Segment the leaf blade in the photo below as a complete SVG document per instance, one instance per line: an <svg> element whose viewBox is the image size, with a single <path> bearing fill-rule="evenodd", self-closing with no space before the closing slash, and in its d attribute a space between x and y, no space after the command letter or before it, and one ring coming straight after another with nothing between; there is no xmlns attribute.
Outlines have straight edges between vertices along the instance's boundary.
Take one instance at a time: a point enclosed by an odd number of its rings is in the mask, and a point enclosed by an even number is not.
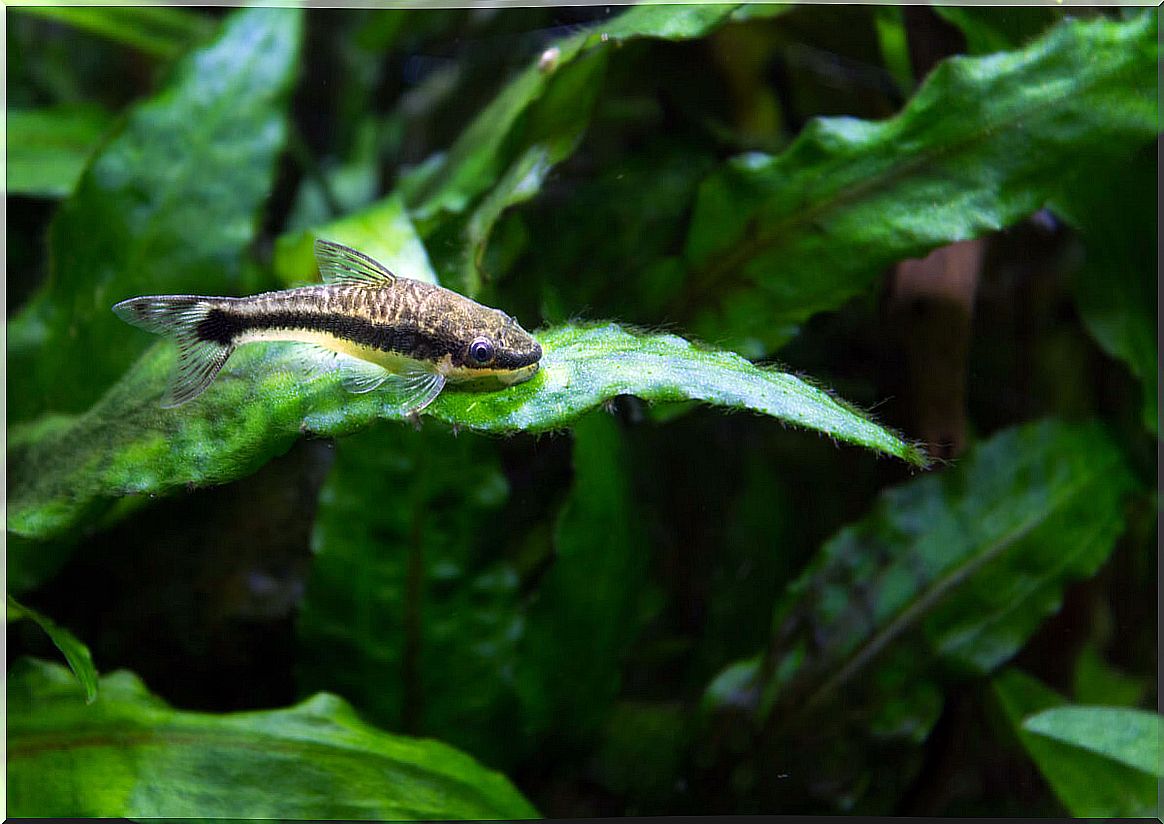
<svg viewBox="0 0 1164 824"><path fill-rule="evenodd" d="M11 479L7 527L14 534L43 539L68 532L86 508L116 496L164 492L181 486L220 483L248 474L306 432L327 436L348 435L378 420L405 420L402 410L383 394L349 395L333 372L305 380L293 345L256 345L241 349L205 394L175 411L157 407L175 354L165 342L153 349L85 415L54 419L52 427L33 424L11 430L9 444ZM927 461L920 449L796 376L757 367L734 353L700 349L674 335L637 335L614 324L560 327L539 334L544 352L541 371L531 381L497 392L444 391L424 414L443 422L494 433L543 432L562 428L617 394L634 394L650 401L697 400L724 408L751 410L922 466Z"/></svg>
<svg viewBox="0 0 1164 824"><path fill-rule="evenodd" d="M71 670L84 691L86 704L90 704L97 698L99 676L88 647L69 631L46 616L17 602L12 596L7 595L8 621L26 618L38 624L50 638L64 656Z"/></svg>
<svg viewBox="0 0 1164 824"><path fill-rule="evenodd" d="M767 352L792 338L801 322L817 312L832 309L869 286L886 266L945 244L987 234L1031 214L1062 191L1065 167L1084 175L1156 138L1157 106L1153 91L1157 50L1153 16L1143 14L1125 23L1065 21L1023 50L978 58L951 58L937 67L900 114L881 123L832 117L811 122L788 150L777 156L754 154L737 157L705 181L698 196L684 254L690 285L674 296L668 315L689 319L698 335L744 347L755 338Z"/></svg>
<svg viewBox="0 0 1164 824"><path fill-rule="evenodd" d="M123 670L102 678L100 698L89 708L68 702L68 674L59 666L29 660L9 685L9 801L11 813L21 816L72 816L435 819L470 818L533 818L537 813L506 779L444 744L391 735L364 724L341 699L322 693L288 709L214 715L174 710L149 693L135 676Z"/></svg>
<svg viewBox="0 0 1164 824"><path fill-rule="evenodd" d="M1158 778L1164 777L1164 764L1161 759L1161 742L1164 729L1164 718L1158 714L1130 708L1076 705L1047 709L1026 718L1022 723L1024 730L1092 752Z"/></svg>

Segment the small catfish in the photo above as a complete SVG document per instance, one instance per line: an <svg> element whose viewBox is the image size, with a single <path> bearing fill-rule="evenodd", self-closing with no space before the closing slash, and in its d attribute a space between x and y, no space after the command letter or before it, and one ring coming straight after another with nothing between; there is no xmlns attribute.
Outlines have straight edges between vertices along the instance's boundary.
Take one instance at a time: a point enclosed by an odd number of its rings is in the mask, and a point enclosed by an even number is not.
<svg viewBox="0 0 1164 824"><path fill-rule="evenodd" d="M117 303L112 310L128 323L175 339L179 347L178 363L161 406L176 407L197 397L209 386L237 346L257 341L294 341L322 348L337 361L343 386L353 393L369 392L389 381L412 416L420 412L440 394L446 383L470 382L509 386L529 379L538 371L542 347L511 316L429 283L396 276L375 259L337 243L317 239L314 247L324 284L237 298L182 295L137 297Z"/></svg>

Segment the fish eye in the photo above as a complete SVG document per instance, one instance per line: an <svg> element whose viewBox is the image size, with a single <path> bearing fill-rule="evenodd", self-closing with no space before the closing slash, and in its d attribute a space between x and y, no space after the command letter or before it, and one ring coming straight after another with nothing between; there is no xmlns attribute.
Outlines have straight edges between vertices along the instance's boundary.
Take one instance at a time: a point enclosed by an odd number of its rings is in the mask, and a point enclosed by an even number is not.
<svg viewBox="0 0 1164 824"><path fill-rule="evenodd" d="M495 353L494 345L489 339L481 337L476 339L469 345L468 350L469 357L478 364L483 365L487 364L493 360Z"/></svg>

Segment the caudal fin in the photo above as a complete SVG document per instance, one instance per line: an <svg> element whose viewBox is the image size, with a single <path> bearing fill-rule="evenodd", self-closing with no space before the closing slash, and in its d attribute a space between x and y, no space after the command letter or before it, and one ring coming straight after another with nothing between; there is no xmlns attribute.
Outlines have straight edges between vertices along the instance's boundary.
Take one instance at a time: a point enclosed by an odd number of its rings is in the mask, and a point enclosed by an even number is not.
<svg viewBox="0 0 1164 824"><path fill-rule="evenodd" d="M114 306L113 311L121 318L132 325L175 339L179 348L178 362L161 403L163 408L172 408L188 402L202 393L214 379L234 350L233 343L219 335L205 323L213 310L219 307L223 299L192 296L145 296L122 301Z"/></svg>

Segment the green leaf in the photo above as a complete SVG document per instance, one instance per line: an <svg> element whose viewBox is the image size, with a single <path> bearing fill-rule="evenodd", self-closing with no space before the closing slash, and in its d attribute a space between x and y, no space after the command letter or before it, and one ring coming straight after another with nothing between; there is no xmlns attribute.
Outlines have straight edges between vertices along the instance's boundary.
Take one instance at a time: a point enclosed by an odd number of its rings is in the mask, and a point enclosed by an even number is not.
<svg viewBox="0 0 1164 824"><path fill-rule="evenodd" d="M821 784L829 770L837 770L841 781L859 782L863 759L834 746L838 738L852 749L861 733L844 726L850 723L874 738L921 743L941 710L941 677L959 679L992 671L1017 653L1046 616L1058 609L1067 583L1092 575L1108 556L1123 528L1123 497L1133 483L1123 455L1100 426L1044 421L1003 431L969 453L957 467L908 482L883 493L868 515L831 538L801 577L791 584L776 610L773 638L761 669L759 711L772 727L776 747L834 747L820 766ZM897 762L873 778L870 786L881 795L900 790L909 773ZM824 724L838 726L826 736L820 732Z"/></svg>
<svg viewBox="0 0 1164 824"><path fill-rule="evenodd" d="M276 159L283 143L288 92L297 66L301 11L257 8L233 12L216 41L181 62L169 87L134 109L91 162L71 198L63 202L50 229L50 274L46 286L9 326L9 415L17 420L45 410L69 412L85 409L139 356L148 339L130 334L109 308L119 300L144 293L229 293L237 282L242 255L254 237L257 218L269 195Z"/></svg>
<svg viewBox="0 0 1164 824"><path fill-rule="evenodd" d="M698 336L723 341L750 353L769 351L789 340L806 317L835 307L868 287L888 265L946 244L991 233L1028 215L1061 194L1072 175L1088 176L1156 139L1158 110L1155 89L1157 52L1155 16L1147 12L1127 22L1063 22L1024 50L980 58L951 58L938 66L900 114L880 123L833 117L811 122L787 151L776 157L752 154L736 158L702 184L684 254L688 286L674 296L667 317L688 319Z"/></svg>
<svg viewBox="0 0 1164 824"><path fill-rule="evenodd" d="M1099 174L1077 178L1053 208L1078 229L1084 246L1085 261L1071 282L1076 302L1087 329L1105 351L1125 362L1143 387L1142 420L1148 431L1158 434L1158 371L1156 293L1157 282L1156 179L1156 148L1154 143Z"/></svg>
<svg viewBox="0 0 1164 824"><path fill-rule="evenodd" d="M99 106L63 106L38 109L9 109L7 113L7 190L9 194L28 195L43 197L64 197L72 192L90 155L112 123L113 117Z"/></svg>
<svg viewBox="0 0 1164 824"><path fill-rule="evenodd" d="M647 4L634 7L586 31L563 39L545 51L557 50L554 60L536 61L514 78L465 130L436 169L424 167L401 181L408 205L428 236L428 223L442 212L460 213L494 184L517 158L547 133L538 123L538 112L525 118L543 96L547 95L560 76L575 77L567 70L584 56L640 37L679 40L702 37L727 20L736 7L729 5L662 6ZM577 132L588 117L587 105L570 105L563 115L582 121L566 130ZM550 105L548 116L557 116ZM528 126L533 136L523 135Z"/></svg>
<svg viewBox="0 0 1164 824"><path fill-rule="evenodd" d="M1065 699L1025 673L1008 669L993 680L993 690L1006 717L1024 747L1057 796L1072 815L1079 817L1149 817L1157 814L1157 780L1153 773L1158 767L1146 772L1096 751L1096 745L1111 740L1087 737L1089 746L1080 746L1027 729L1025 722L1046 712L1061 713L1067 710L1070 718L1078 708L1064 706ZM1159 758L1159 740L1157 736L1155 758ZM1159 736L1158 718L1154 726ZM1071 734L1079 732L1077 724Z"/></svg>
<svg viewBox="0 0 1164 824"><path fill-rule="evenodd" d="M496 555L506 530L490 527L499 522L509 489L492 441L466 433L455 439L430 426L418 433L396 427L372 429L337 442L335 463L321 494L313 539L314 563L298 621L297 681L301 690L333 690L353 701L365 717L388 728L441 738L493 764L514 763L515 740L496 736L498 728L513 728L518 722L512 684L515 645L521 634L517 573Z"/></svg>
<svg viewBox="0 0 1164 824"><path fill-rule="evenodd" d="M23 6L14 8L15 12L51 19L138 49L155 57L173 58L183 51L193 42L209 34L213 29L213 22L199 13L171 7L103 7L67 6Z"/></svg>
<svg viewBox="0 0 1164 824"><path fill-rule="evenodd" d="M1159 778L1164 778L1164 764L1161 759L1161 741L1164 728L1164 718L1159 714L1136 709L1077 705L1048 709L1023 720L1024 730L1098 754Z"/></svg>
<svg viewBox="0 0 1164 824"><path fill-rule="evenodd" d="M31 620L40 626L62 653L74 675L84 690L86 704L90 704L96 699L98 692L98 674L88 647L67 630L46 616L19 603L9 594L7 600L7 612L8 622L24 619Z"/></svg>
<svg viewBox="0 0 1164 824"><path fill-rule="evenodd" d="M157 345L87 413L14 427L9 432L8 530L14 534L41 539L61 535L121 495L162 493L188 485L223 483L249 474L305 433L333 436L351 434L377 420L405 420L404 412L384 393L351 394L342 388L335 372L306 378L293 343L241 347L213 385L196 400L177 409L160 409L159 401L176 356L170 343ZM614 324L558 327L538 334L544 353L540 373L523 384L493 393L447 390L424 412L427 417L475 430L498 433L549 431L572 425L579 417L619 394L633 394L649 401L699 400L731 410L750 410L921 465L927 463L922 451L818 388L795 376L758 367L732 353L701 349L674 335L637 335Z"/></svg>
<svg viewBox="0 0 1164 824"><path fill-rule="evenodd" d="M573 449L574 485L554 529L554 563L542 581L526 617L518 689L523 699L523 722L543 736L549 732L566 740L585 740L596 731L619 690L622 657L641 628L641 601L649 561L646 538L635 516L630 481L630 464L618 425L610 416L591 415L576 423Z"/></svg>
<svg viewBox="0 0 1164 824"><path fill-rule="evenodd" d="M321 226L284 235L276 241L274 266L276 274L286 286L295 286L319 280L314 250L315 239L321 238L350 245L379 260L400 276L432 283L437 282L426 252L404 208L401 198L394 194L367 209Z"/></svg>
<svg viewBox="0 0 1164 824"><path fill-rule="evenodd" d="M100 699L88 707L75 700L75 688L66 669L27 659L8 681L8 813L19 817L199 817L339 819L487 819L536 817L537 813L502 775L485 769L470 758L442 743L391 736L361 722L343 700L322 693L288 709L216 715L175 710L148 692L136 676L123 670L102 678Z"/></svg>

